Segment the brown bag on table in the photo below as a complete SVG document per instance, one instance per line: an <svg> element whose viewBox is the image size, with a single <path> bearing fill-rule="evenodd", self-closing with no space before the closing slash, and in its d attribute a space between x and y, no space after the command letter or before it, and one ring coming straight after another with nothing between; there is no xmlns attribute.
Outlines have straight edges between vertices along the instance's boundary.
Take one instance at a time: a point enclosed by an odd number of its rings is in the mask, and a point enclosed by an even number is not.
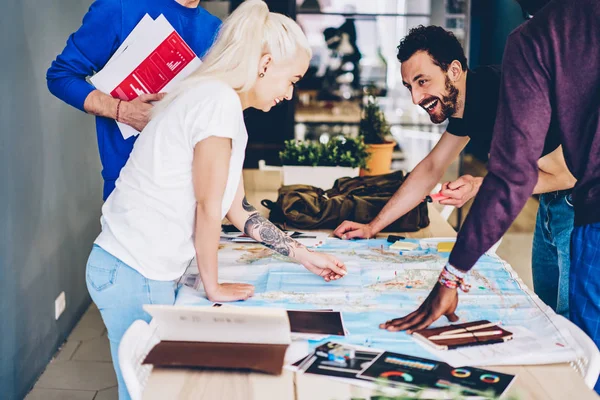
<svg viewBox="0 0 600 400"><path fill-rule="evenodd" d="M272 222L286 227L300 229L335 229L345 220L363 223L371 222L390 199L406 178L401 170L390 174L352 178L346 177L336 180L333 188L326 191L319 188L307 185L296 185L284 186L279 189L277 202L263 200L262 204L271 211L269 218ZM427 204L423 202L383 230L390 232L414 232L429 225Z"/></svg>

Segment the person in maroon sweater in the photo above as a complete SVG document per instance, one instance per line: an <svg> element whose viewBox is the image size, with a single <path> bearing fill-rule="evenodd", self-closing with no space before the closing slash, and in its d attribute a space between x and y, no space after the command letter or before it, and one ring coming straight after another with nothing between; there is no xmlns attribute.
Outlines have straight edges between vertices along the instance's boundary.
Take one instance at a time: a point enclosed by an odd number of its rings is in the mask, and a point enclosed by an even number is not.
<svg viewBox="0 0 600 400"><path fill-rule="evenodd" d="M459 234L449 260L432 292L416 311L404 317L385 322L380 327L394 331L405 330L409 332L426 327L443 315L454 321L458 298L457 288L465 288L463 280L476 262L490 247L500 239L517 216L532 193L538 178L538 161L543 150L551 120L557 124L567 166L577 181L573 193L575 217L571 251L570 294L570 318L600 346L600 221L600 22L600 0L554 0L544 7L531 19L514 30L508 39L503 59L500 95L490 154L489 169L468 216ZM595 388L600 394L600 384Z"/></svg>

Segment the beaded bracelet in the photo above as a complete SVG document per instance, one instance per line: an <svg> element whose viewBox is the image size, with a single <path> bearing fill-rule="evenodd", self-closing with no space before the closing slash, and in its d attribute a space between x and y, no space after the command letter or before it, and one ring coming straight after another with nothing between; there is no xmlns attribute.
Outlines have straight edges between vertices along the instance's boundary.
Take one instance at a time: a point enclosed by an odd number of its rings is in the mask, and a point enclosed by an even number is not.
<svg viewBox="0 0 600 400"><path fill-rule="evenodd" d="M458 273L464 276L461 277L454 273L455 268L447 264L440 274L438 281L442 285L448 288L455 289L459 289L466 293L470 290L471 285L465 282L465 273L459 271Z"/></svg>

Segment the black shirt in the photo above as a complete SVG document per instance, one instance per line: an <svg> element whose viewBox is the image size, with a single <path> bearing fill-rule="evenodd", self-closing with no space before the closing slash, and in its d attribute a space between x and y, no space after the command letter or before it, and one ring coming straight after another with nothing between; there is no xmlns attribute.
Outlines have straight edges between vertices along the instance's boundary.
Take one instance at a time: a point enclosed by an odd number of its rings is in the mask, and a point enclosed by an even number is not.
<svg viewBox="0 0 600 400"><path fill-rule="evenodd" d="M456 136L470 136L469 149L477 156L487 162L487 155L490 151L499 97L501 70L499 66L484 66L468 71L466 83L466 92L463 119L450 117L446 131ZM555 122L551 121L542 156L549 154L561 144Z"/></svg>

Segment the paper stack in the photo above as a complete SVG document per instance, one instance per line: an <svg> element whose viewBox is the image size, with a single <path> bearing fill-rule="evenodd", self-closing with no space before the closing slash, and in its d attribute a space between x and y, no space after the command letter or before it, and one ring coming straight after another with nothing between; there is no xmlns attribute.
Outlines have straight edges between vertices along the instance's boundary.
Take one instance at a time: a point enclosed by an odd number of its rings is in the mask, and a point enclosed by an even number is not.
<svg viewBox="0 0 600 400"><path fill-rule="evenodd" d="M91 77L90 81L99 90L121 100L130 101L142 94L148 94L162 92L167 92L177 83L197 69L201 61L162 14L154 21L147 13L117 50L102 70ZM125 139L140 133L133 128L123 123L117 123L122 134Z"/></svg>

